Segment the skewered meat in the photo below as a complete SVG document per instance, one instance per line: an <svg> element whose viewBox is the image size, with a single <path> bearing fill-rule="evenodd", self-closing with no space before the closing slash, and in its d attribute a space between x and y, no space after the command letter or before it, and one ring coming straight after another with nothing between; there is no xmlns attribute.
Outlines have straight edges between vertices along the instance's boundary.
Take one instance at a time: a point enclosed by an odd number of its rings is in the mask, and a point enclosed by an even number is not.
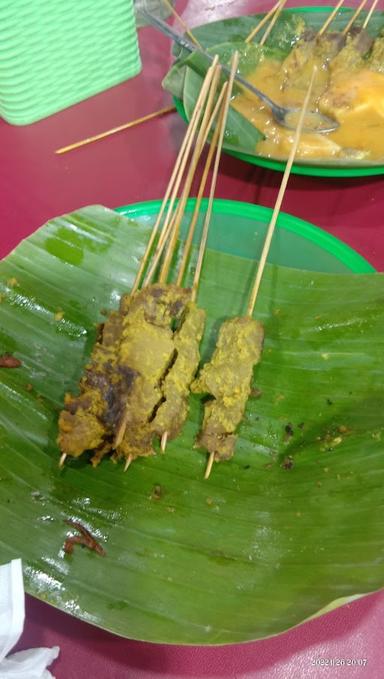
<svg viewBox="0 0 384 679"><path fill-rule="evenodd" d="M133 298L129 305L129 314L124 318L119 363L139 373L126 404L125 412L119 428L123 435L118 434L116 442L117 457L123 455L130 459L153 454L152 441L156 433L162 434L161 423L170 423L168 411L172 418L175 409L167 401L172 394L172 384L178 384L180 397L184 396L182 385L187 381L187 390L197 368L196 364L190 379L183 363L183 354L179 357L178 352L183 344L183 339L188 337L188 323L184 326L183 315L185 311L187 319L186 305L191 295L191 291L173 286L164 287L157 285L145 289ZM173 327L176 322L180 322L180 328L174 332ZM181 427L186 415L186 411L184 416L180 415ZM202 330L197 341L197 347L201 338ZM182 397L178 406L182 407ZM184 367L184 375L180 374Z"/></svg>
<svg viewBox="0 0 384 679"><path fill-rule="evenodd" d="M330 64L330 69L333 74L339 71L353 70L363 66L364 64L363 57L371 48L373 40L366 30L362 29L352 29L347 38L345 45L333 59Z"/></svg>
<svg viewBox="0 0 384 679"><path fill-rule="evenodd" d="M341 33L333 32L318 36L312 31L306 31L302 38L286 58L282 67L285 75L284 88L293 83L298 87L307 87L314 65L323 66L330 62L342 48L345 42L345 38Z"/></svg>
<svg viewBox="0 0 384 679"><path fill-rule="evenodd" d="M193 303L189 303L186 308L182 324L174 335L175 359L162 384L162 390L164 401L158 409L152 424L153 432L161 438L163 434L167 433L170 439L174 438L179 434L188 414L188 399L191 383L197 371L200 359L199 346L204 330L206 313Z"/></svg>
<svg viewBox="0 0 384 679"><path fill-rule="evenodd" d="M384 34L382 33L374 42L372 48L371 53L369 57L368 63L370 69L384 74Z"/></svg>
<svg viewBox="0 0 384 679"><path fill-rule="evenodd" d="M206 393L213 397L205 405L203 426L197 440L198 446L203 447L215 456L215 460L227 460L233 456L237 437L235 431L243 417L250 392L254 365L258 363L261 355L264 333L262 324L250 317L242 317L228 319L221 326L215 350L209 363L204 365L198 377L192 385L192 392L197 393Z"/></svg>
<svg viewBox="0 0 384 679"><path fill-rule="evenodd" d="M180 318L191 295L191 291L171 286L152 285L133 296L122 296L119 312L112 312L102 329L101 337L97 341L80 383L80 396L65 395L65 409L60 413L58 442L62 453L77 457L87 450L96 450L92 463L97 464L104 455L111 451L115 434L119 427L130 425L130 434L126 434L119 453L129 454L130 447L134 447L138 455L138 441L144 440L142 429L163 397L160 388L161 379L166 372L175 351L172 325ZM148 454L152 449L147 442L140 454Z"/></svg>
<svg viewBox="0 0 384 679"><path fill-rule="evenodd" d="M101 336L94 347L90 360L80 381L80 396L65 395L65 407L60 414L58 443L62 452L75 457L81 455L85 450L98 448L112 432L121 415L121 411L128 393L132 387L136 377L136 372L125 370L117 364L117 350L119 345L122 326L122 315L117 312L113 312L103 326Z"/></svg>

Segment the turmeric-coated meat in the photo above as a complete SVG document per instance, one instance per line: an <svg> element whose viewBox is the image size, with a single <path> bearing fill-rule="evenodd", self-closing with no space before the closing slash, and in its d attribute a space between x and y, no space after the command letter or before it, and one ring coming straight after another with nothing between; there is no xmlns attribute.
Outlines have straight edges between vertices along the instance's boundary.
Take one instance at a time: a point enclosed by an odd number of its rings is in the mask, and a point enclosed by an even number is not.
<svg viewBox="0 0 384 679"><path fill-rule="evenodd" d="M163 384L177 354L173 324L182 323L181 319L191 295L191 291L173 285L165 286L157 284L138 292L129 302L129 312L124 318L118 361L120 365L139 373L126 404L116 439L117 456L123 455L132 459L153 454L152 441L155 433L153 423L159 408L164 401Z"/></svg>
<svg viewBox="0 0 384 679"><path fill-rule="evenodd" d="M90 358L80 382L80 393L77 397L66 393L64 407L59 416L59 428L58 443L62 452L72 456L77 457L87 450L93 450L104 444L105 440L111 433L121 414L122 407L136 377L135 372L123 370L116 364L117 352L122 326L122 319L120 314L112 312L102 328L101 336L96 343Z"/></svg>
<svg viewBox="0 0 384 679"><path fill-rule="evenodd" d="M152 426L154 433L160 437L167 432L169 440L175 437L179 434L188 415L188 400L191 383L197 371L200 360L199 346L203 334L206 313L191 302L187 306L179 328L174 335L174 359L170 368L166 375L161 387L163 400L156 413Z"/></svg>
<svg viewBox="0 0 384 679"><path fill-rule="evenodd" d="M204 448L210 453L214 453L216 461L227 459L233 456L237 437L235 432L243 417L250 392L254 366L259 362L261 354L264 334L263 327L261 323L249 317L240 317L227 320L221 326L215 350L210 361L203 366L198 377L192 385L192 392L207 394L213 398L205 404L203 427L197 439L198 446Z"/></svg>

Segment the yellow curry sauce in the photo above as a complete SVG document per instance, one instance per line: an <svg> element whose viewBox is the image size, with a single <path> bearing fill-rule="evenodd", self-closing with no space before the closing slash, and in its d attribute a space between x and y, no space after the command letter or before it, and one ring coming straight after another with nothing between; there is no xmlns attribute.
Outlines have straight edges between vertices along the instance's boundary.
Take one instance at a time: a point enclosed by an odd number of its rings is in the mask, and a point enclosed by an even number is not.
<svg viewBox="0 0 384 679"><path fill-rule="evenodd" d="M328 159L376 161L384 159L384 74L369 70L366 65L351 71L346 64L344 69L339 68L335 71L319 63L320 68L317 75L310 108L327 114L336 119L340 125L336 131L327 134L311 133L303 133L298 148L297 157L304 160ZM308 60L298 79L288 80L281 61L265 57L253 72L247 75L247 79L279 104L289 106L299 106L303 103L315 61L314 57ZM266 137L257 144L257 152L263 156L284 158L288 156L294 135L293 131L284 128L275 123L268 107L250 94L243 92L237 94L231 105L258 128Z"/></svg>

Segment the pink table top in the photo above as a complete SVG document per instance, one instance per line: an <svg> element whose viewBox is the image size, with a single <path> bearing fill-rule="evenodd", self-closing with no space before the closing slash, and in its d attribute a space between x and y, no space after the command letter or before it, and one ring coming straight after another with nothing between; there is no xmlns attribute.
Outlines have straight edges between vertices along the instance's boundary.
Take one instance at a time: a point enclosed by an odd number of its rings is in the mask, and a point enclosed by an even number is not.
<svg viewBox="0 0 384 679"><path fill-rule="evenodd" d="M49 218L85 205L99 203L110 207L163 197L185 126L175 113L63 156L53 154L57 148L153 111L169 103L169 96L161 90L160 82L170 63L170 46L149 27L139 31L144 70L138 77L32 126L13 127L0 120L0 220L1 228L0 256L6 255L16 244ZM62 653L52 668L57 679L116 678L134 679L200 677L248 679L252 677L279 679L329 676L382 678L382 630L384 626L384 593L371 595L277 637L259 642L219 648L177 647L142 643L122 639L77 620L27 596L26 624L19 648L59 645ZM283 206L284 210L316 224L348 243L380 270L384 269L383 178L343 180L321 179L292 176ZM273 206L281 179L280 174L245 164L223 155L216 196ZM190 0L179 5L190 25L221 17L268 9L271 3L248 0ZM367 659L366 665L335 666L327 669L317 663L327 661Z"/></svg>

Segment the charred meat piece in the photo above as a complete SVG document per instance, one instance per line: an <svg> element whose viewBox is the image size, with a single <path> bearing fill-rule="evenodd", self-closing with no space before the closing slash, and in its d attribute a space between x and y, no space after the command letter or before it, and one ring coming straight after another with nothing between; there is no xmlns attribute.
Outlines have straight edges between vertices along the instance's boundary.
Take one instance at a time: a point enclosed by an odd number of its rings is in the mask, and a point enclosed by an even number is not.
<svg viewBox="0 0 384 679"><path fill-rule="evenodd" d="M197 379L192 385L192 392L212 395L212 399L206 403L202 430L197 439L198 446L206 449L209 453L213 453L216 461L229 459L233 456L237 437L235 432L243 417L250 392L254 366L259 362L261 354L264 334L263 327L261 323L249 317L227 319L221 326L215 350L209 363L203 366Z"/></svg>
<svg viewBox="0 0 384 679"><path fill-rule="evenodd" d="M113 311L103 326L101 336L94 347L90 360L80 381L80 396L74 396L66 393L64 410L60 413L58 443L62 452L72 456L77 457L87 450L95 449L103 445L106 437L112 433L113 429L120 417L124 403L136 377L136 373L120 369L117 365L117 354L122 326L122 316Z"/></svg>

